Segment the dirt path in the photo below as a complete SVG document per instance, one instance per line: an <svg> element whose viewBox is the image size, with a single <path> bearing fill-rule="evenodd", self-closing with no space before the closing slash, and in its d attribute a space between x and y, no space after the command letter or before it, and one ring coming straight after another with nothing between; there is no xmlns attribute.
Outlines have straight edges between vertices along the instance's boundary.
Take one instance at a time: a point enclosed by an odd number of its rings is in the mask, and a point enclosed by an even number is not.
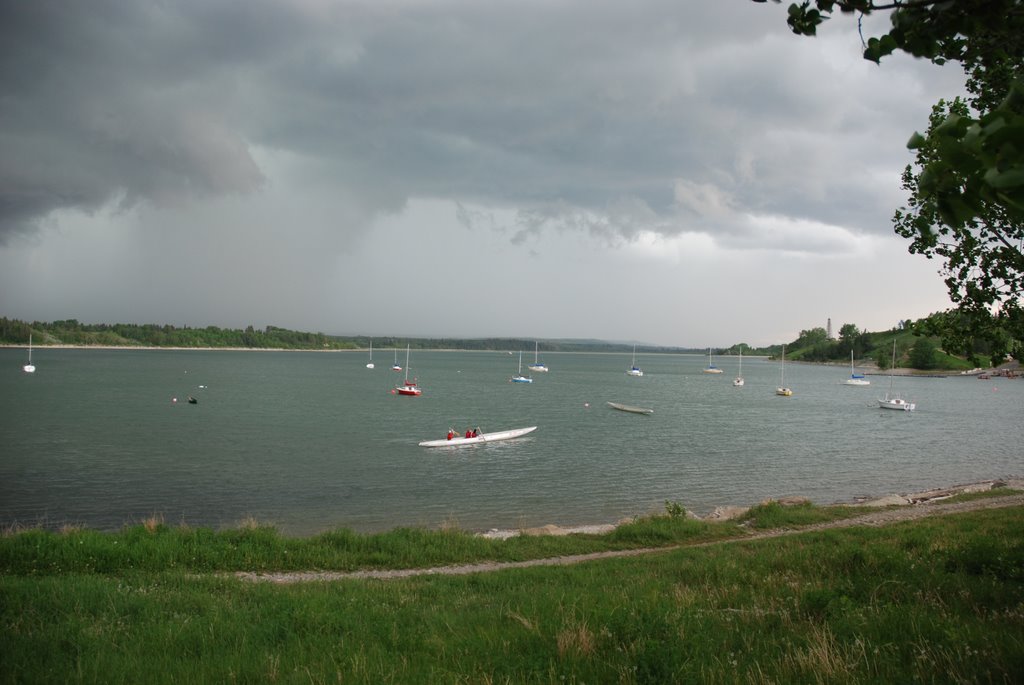
<svg viewBox="0 0 1024 685"><path fill-rule="evenodd" d="M1009 496L955 503L931 502L880 511L874 511L857 517L793 529L782 529L752 533L747 537L690 545L675 545L667 547L598 552L513 562L489 562L428 568L389 570L372 570L348 572L318 571L269 573L238 572L233 575L242 580L283 584L318 581L322 582L353 579L391 579L425 575L463 575L537 566L563 566L601 559L629 557L665 552L685 548L724 544L792 535L819 530L860 526L881 526L933 516L949 515L984 509L1024 506L1024 493Z"/></svg>

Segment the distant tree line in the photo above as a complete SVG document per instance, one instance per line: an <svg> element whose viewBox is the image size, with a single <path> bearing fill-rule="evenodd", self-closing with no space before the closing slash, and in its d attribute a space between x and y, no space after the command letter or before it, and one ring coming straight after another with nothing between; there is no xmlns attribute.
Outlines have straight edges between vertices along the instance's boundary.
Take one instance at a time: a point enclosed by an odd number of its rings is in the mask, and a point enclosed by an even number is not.
<svg viewBox="0 0 1024 685"><path fill-rule="evenodd" d="M533 351L534 339L510 338L423 338L351 336L339 336L298 331L272 326L259 330L250 325L243 329L229 329L210 326L197 328L152 324L86 324L74 319L30 323L14 319L0 318L0 344L28 345L30 333L38 345L213 348L291 349L298 350L342 350L365 349L372 343L376 349L402 349L408 345L414 349L448 349L494 351ZM541 352L626 352L632 349L631 344L591 340L560 340L539 342ZM644 353L683 353L700 351L664 346L638 346L637 350Z"/></svg>
<svg viewBox="0 0 1024 685"><path fill-rule="evenodd" d="M198 328L151 324L84 324L74 319L29 323L0 317L0 344L27 344L31 333L37 345L56 344L91 346L125 346L198 348L202 347L221 348L233 347L267 349L353 349L356 344L318 333L299 332L272 326L259 331L250 325L244 329L225 329L214 326Z"/></svg>
<svg viewBox="0 0 1024 685"><path fill-rule="evenodd" d="M75 319L31 323L0 317L0 344L27 345L31 334L36 345L215 348L285 349L292 350L343 350L366 349L372 342L375 349L402 349L407 345L414 349L452 349L478 351L522 351L528 354L534 349L535 340L522 338L409 338L390 336L340 336L298 331L272 326L259 330L250 325L243 329L228 329L211 326L199 328L152 324L84 324ZM786 344L786 356L788 360L825 363L846 362L852 354L857 360L871 360L884 370L890 366L894 338L897 346L897 365L923 370L969 368L976 364L947 354L939 347L934 318L950 315L940 312L918 322L905 320L889 331L867 332L850 323L840 327L838 338L830 338L823 327L802 330L796 340ZM630 353L632 343L584 340L544 340L538 342L540 352L585 352ZM712 348L716 355L779 356L782 344L756 348L740 342L728 348ZM706 349L643 345L636 348L639 353L705 354ZM975 343L976 355L983 357L996 351L986 349L982 341Z"/></svg>

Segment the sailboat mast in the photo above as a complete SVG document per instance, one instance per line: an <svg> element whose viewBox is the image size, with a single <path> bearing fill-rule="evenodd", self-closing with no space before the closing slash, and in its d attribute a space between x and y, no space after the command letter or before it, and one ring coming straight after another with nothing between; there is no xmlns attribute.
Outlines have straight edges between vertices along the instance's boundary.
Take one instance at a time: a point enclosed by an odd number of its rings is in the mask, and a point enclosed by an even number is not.
<svg viewBox="0 0 1024 685"><path fill-rule="evenodd" d="M894 338L893 345L892 360L890 370L890 386L889 390L891 394L892 392L894 377L895 361L896 347L896 341Z"/></svg>

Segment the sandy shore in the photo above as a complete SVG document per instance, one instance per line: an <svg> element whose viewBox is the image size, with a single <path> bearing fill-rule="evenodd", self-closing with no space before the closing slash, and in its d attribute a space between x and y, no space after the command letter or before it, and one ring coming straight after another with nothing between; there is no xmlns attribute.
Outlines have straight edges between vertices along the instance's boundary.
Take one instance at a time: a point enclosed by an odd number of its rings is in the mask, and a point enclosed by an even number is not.
<svg viewBox="0 0 1024 685"><path fill-rule="evenodd" d="M1012 479L1004 481L992 481L891 497L900 498L906 506L867 511L864 515L805 527L755 532L745 537L687 545L599 552L528 560L515 562L486 562L453 566L425 568L367 570L347 572L323 571L267 572L236 572L228 575L245 581L284 584L362 579L385 580L427 575L464 575L538 566L564 566L602 559L629 557L666 552L683 547L704 547L801 534L809 531L864 526L881 526L933 516L949 515L987 509L1024 506L1024 494L1018 493L1002 497L987 498L955 503L944 501L957 494L989 490L995 487L1005 487L1017 490L1024 486L1024 480ZM597 532L590 526L570 529L559 529L563 535L575 532ZM866 506L885 500L888 504L889 497L862 503Z"/></svg>
<svg viewBox="0 0 1024 685"><path fill-rule="evenodd" d="M837 502L834 504L869 507L907 506L939 502L961 494L983 492L1002 487L1017 490L1024 490L1024 478L1011 478L1003 480L991 480L936 489L919 492L887 495L874 498L859 498L850 502ZM611 532L619 525L629 522L633 519L627 519L616 524L602 524L564 527L552 524L539 527L519 529L493 529L479 534L483 537L494 539L506 539L519 535L542 535L603 534ZM687 515L692 518L710 521L724 521L739 518L749 510L750 506L725 506L717 508L702 518L688 511ZM784 505L795 505L810 502L802 497L785 497L763 502L774 501Z"/></svg>

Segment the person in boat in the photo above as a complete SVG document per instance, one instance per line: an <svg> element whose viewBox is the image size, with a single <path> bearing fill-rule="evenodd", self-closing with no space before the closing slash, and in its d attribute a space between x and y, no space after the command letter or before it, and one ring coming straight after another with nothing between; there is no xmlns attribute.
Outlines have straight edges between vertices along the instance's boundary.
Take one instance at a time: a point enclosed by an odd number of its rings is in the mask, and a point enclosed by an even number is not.
<svg viewBox="0 0 1024 685"><path fill-rule="evenodd" d="M447 440L452 440L454 437L454 432L452 428L449 428L447 435Z"/></svg>
<svg viewBox="0 0 1024 685"><path fill-rule="evenodd" d="M474 428L472 432L472 437L474 437L474 438L479 436L479 428Z"/></svg>
<svg viewBox="0 0 1024 685"><path fill-rule="evenodd" d="M473 437L473 435L471 429L467 428L466 432L465 433L465 438L469 438Z"/></svg>

